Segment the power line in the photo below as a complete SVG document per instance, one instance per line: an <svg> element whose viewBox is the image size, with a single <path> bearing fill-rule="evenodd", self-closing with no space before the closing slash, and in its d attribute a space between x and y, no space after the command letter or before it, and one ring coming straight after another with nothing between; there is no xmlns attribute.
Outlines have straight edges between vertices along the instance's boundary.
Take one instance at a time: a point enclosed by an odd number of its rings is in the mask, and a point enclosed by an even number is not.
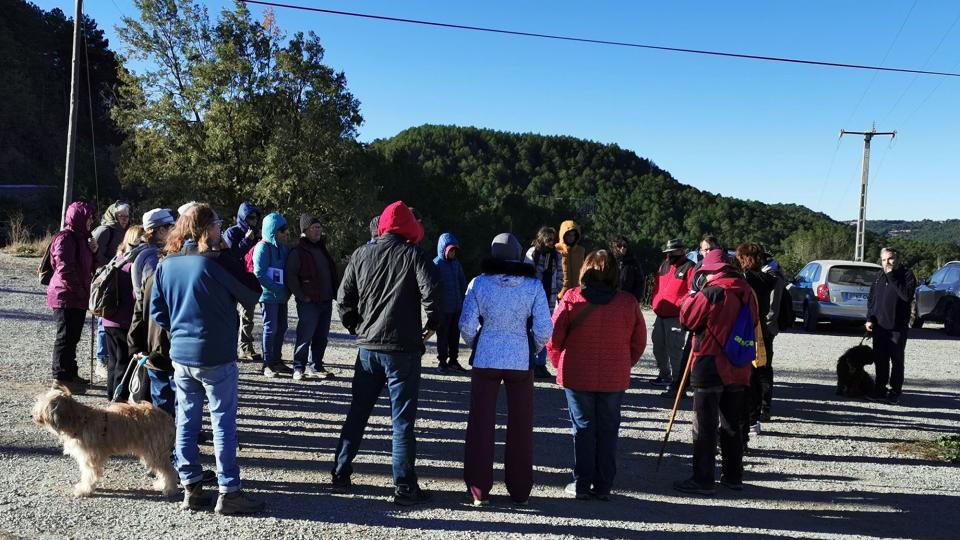
<svg viewBox="0 0 960 540"><path fill-rule="evenodd" d="M265 6L369 19L454 29L574 42L693 54L754 60L841 68L942 76L947 77L960 77L960 72L943 72L904 68L898 68L781 57L735 53L730 52L650 45L646 44L538 33L413 19L327 9L259 0L239 0L244 3Z"/></svg>

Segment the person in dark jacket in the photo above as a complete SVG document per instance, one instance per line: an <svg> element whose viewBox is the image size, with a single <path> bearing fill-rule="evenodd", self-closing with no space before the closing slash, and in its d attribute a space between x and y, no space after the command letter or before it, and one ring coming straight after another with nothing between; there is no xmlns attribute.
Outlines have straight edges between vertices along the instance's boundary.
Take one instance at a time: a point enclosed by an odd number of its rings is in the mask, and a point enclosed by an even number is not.
<svg viewBox="0 0 960 540"><path fill-rule="evenodd" d="M759 244L747 243L738 246L735 255L746 280L755 294L757 301L766 360L764 365L753 370L748 398L749 423L751 431L760 433L760 422L770 421L773 386L773 375L772 366L774 334L770 331L767 324L771 307L771 299L778 280L774 272L764 265L765 259L763 249Z"/></svg>
<svg viewBox="0 0 960 540"><path fill-rule="evenodd" d="M104 213L101 220L101 224L92 231L92 236L98 245L94 261L94 270L103 266L113 259L128 227L130 222L131 208L129 204L118 201L110 205ZM108 373L107 364L108 353L106 332L102 320L97 318L96 353L98 367L97 372L99 376L107 377Z"/></svg>
<svg viewBox="0 0 960 540"><path fill-rule="evenodd" d="M620 280L619 286L620 290L629 293L635 297L638 302L642 302L644 297L645 287L645 275L633 253L630 251L628 239L623 235L615 235L608 238L609 251L615 258L618 264Z"/></svg>
<svg viewBox="0 0 960 540"><path fill-rule="evenodd" d="M335 262L329 253L324 239L322 222L311 214L302 214L299 219L301 234L298 244L290 250L286 264L286 277L288 286L296 302L298 317L293 365L294 369L293 380L301 380L306 377L323 378L333 378L333 373L326 370L323 363L324 354L327 346L332 314L332 305L339 283L339 278Z"/></svg>
<svg viewBox="0 0 960 540"><path fill-rule="evenodd" d="M447 373L450 369L461 372L466 371L458 362L460 335L458 324L461 314L467 283L463 269L458 257L460 251L458 239L451 233L443 233L438 240L437 256L433 261L439 272L442 288L442 298L439 328L436 336L437 342L438 368L441 373Z"/></svg>
<svg viewBox="0 0 960 540"><path fill-rule="evenodd" d="M118 302L116 308L105 314L101 319L106 335L106 344L108 355L108 372L106 388L106 398L111 401L116 394L119 402L127 401L129 394L125 387L117 393L130 361L130 356L127 344L127 335L130 327L135 305L135 294L130 272L133 258L146 247L141 240L143 229L139 224L128 228L113 260L118 262L126 261L117 271L116 279Z"/></svg>
<svg viewBox="0 0 960 540"><path fill-rule="evenodd" d="M874 359L876 372L874 393L867 397L873 401L886 400L892 404L898 403L901 395L904 377L905 355L910 309L916 287L916 279L913 273L901 263L899 252L893 248L887 247L880 251L882 270L869 291L866 330L873 333ZM889 392L887 387L889 381Z"/></svg>
<svg viewBox="0 0 960 540"><path fill-rule="evenodd" d="M183 508L197 510L211 502L202 493L203 475L197 442L202 422L204 398L208 401L214 436L214 448L220 494L214 511L221 514L250 513L262 511L265 503L250 498L241 492L240 469L236 459L237 443L236 420L238 400L238 373L236 348L238 321L236 304L253 305L259 300L259 293L243 285L213 260L221 241L220 221L209 205L197 204L187 213L181 214L168 242L168 251L180 247L180 251L165 258L156 269L149 316L162 328L170 332L170 356L175 373L177 430L176 445L176 465L184 490Z"/></svg>
<svg viewBox="0 0 960 540"><path fill-rule="evenodd" d="M675 482L673 487L680 492L704 495L714 495L718 426L722 459L721 485L736 491L743 490L743 416L746 410L745 397L753 367L749 362L744 365L734 365L727 355L725 347L743 306L749 307L751 325L754 329L759 319L757 305L749 285L725 259L723 251L714 249L705 254L699 272L705 274L704 287L682 303L679 321L694 334L690 361L690 385L694 389L693 450L693 475L689 479Z"/></svg>
<svg viewBox="0 0 960 540"><path fill-rule="evenodd" d="M252 202L244 201L237 210L236 224L227 229L223 236L227 248L226 254L244 266L246 254L256 245L260 238L260 230L259 225L261 212ZM240 360L258 362L262 360L261 356L255 351L253 335L255 316L255 309L245 309L242 305L239 307L241 324L240 329Z"/></svg>
<svg viewBox="0 0 960 540"><path fill-rule="evenodd" d="M652 334L653 352L658 368L658 376L649 382L655 386L670 386L661 396L673 398L676 394L682 378L685 356L683 351L686 338L686 333L679 320L681 302L687 297L693 282L693 263L686 257L681 239L671 239L665 245L662 251L665 257L654 278L651 304L656 317Z"/></svg>
<svg viewBox="0 0 960 540"><path fill-rule="evenodd" d="M336 449L332 480L335 490L347 491L351 485L352 463L359 449L369 417L384 386L389 387L393 428L393 473L395 486L394 503L408 505L424 502L431 497L419 487L415 467L416 452L415 423L424 343L439 327L440 281L437 270L425 253L416 244L423 239L423 229L403 201L398 201L386 207L379 221L379 237L376 243L363 245L352 254L339 289L337 299L342 323L351 334L357 335L358 352L352 384L352 401ZM426 323L421 325L421 308L426 314Z"/></svg>
<svg viewBox="0 0 960 540"><path fill-rule="evenodd" d="M586 257L581 273L581 286L567 291L553 317L554 331L547 346L551 360L557 371L557 383L564 388L573 429L574 447L574 480L564 491L580 500L595 497L608 500L616 472L616 449L621 418L621 402L629 385L631 368L639 361L646 344L646 325L639 305L632 294L618 289L620 284L619 265L611 253L601 250Z"/></svg>
<svg viewBox="0 0 960 540"><path fill-rule="evenodd" d="M558 301L558 296L564 285L563 279L562 256L556 247L558 242L558 235L556 229L544 225L539 230L524 258L525 263L534 267L536 277L541 283L547 297L549 309L552 315ZM535 358L534 375L536 379L551 379L553 376L546 367L547 359L547 351L544 347L537 354Z"/></svg>
<svg viewBox="0 0 960 540"><path fill-rule="evenodd" d="M93 207L84 202L76 201L69 206L65 214L64 227L54 238L49 247L50 263L54 272L47 288L47 304L53 311L57 328L53 351L51 369L53 379L69 388L73 393L83 393L89 381L79 376L76 358L76 349L81 336L89 299L94 257L98 249L98 243L89 236L94 217Z"/></svg>

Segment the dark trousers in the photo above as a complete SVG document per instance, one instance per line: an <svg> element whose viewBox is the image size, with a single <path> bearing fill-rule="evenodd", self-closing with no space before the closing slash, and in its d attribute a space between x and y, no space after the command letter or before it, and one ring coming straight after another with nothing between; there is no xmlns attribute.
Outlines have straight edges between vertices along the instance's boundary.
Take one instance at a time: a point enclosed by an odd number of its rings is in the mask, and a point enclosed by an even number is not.
<svg viewBox="0 0 960 540"><path fill-rule="evenodd" d="M353 473L352 463L359 450L370 415L383 388L387 387L391 401L393 434L392 465L395 485L400 491L414 490L418 487L417 476L415 472L416 449L415 428L421 367L421 359L418 353L375 351L359 348L352 385L352 400L335 453L335 467L332 473L338 477L348 477Z"/></svg>
<svg viewBox="0 0 960 540"><path fill-rule="evenodd" d="M616 473L616 451L621 414L621 404L624 392L594 392L565 389L569 412L573 430L575 456L574 475L577 493L586 493L592 488L599 493L609 493Z"/></svg>
<svg viewBox="0 0 960 540"><path fill-rule="evenodd" d="M441 366L445 365L449 361L456 361L459 353L460 337L460 333L458 324L461 314L459 311L455 313L441 313L439 326L436 334L438 361Z"/></svg>
<svg viewBox="0 0 960 540"><path fill-rule="evenodd" d="M298 321L296 331L296 340L293 363L294 369L304 370L308 363L314 368L319 369L323 367L323 359L328 342L332 313L332 302L301 302L297 301Z"/></svg>
<svg viewBox="0 0 960 540"><path fill-rule="evenodd" d="M874 360L876 369L875 388L877 393L884 394L889 381L890 393L898 395L902 392L904 376L905 350L907 339L907 330L888 330L875 325L873 331Z"/></svg>
<svg viewBox="0 0 960 540"><path fill-rule="evenodd" d="M255 307L247 307L239 305L240 320L239 335L239 341L240 351L245 354L253 355L255 351L253 343L254 341L253 334L255 319Z"/></svg>
<svg viewBox="0 0 960 540"><path fill-rule="evenodd" d="M108 400L113 399L117 387L122 382L130 361L130 356L127 341L128 328L105 327L106 337L105 343L107 351L107 367L108 371L106 389ZM122 401L126 401L129 396L129 389L125 387L118 397Z"/></svg>
<svg viewBox="0 0 960 540"><path fill-rule="evenodd" d="M773 388L773 379L772 360L774 355L773 342L773 337L769 337L765 336L764 339L767 361L765 365L761 367L753 369L751 376L750 397L749 395L750 409L749 419L751 423L757 422L762 413L769 413L771 408Z"/></svg>
<svg viewBox="0 0 960 540"><path fill-rule="evenodd" d="M176 399L174 383L174 372L149 369L147 371L150 380L151 390L151 401L154 406L164 411L175 419L175 409Z"/></svg>
<svg viewBox="0 0 960 540"><path fill-rule="evenodd" d="M282 350L286 332L288 328L288 304L285 302L281 304L273 303L261 303L263 319L262 350L263 366L269 366L282 362Z"/></svg>
<svg viewBox="0 0 960 540"><path fill-rule="evenodd" d="M714 485L715 477L717 439L719 433L722 461L722 475L733 482L742 480L743 435L742 437L745 392L743 386L727 386L707 389L694 388L693 453L693 480L701 486L708 487Z"/></svg>
<svg viewBox="0 0 960 540"><path fill-rule="evenodd" d="M465 438L464 481L474 499L485 500L493 486L493 467L495 452L495 437L497 410L497 398L502 381L506 387L507 409L507 427L504 463L505 484L512 500L519 502L528 500L533 484L533 372L529 370L507 370L476 368L471 371L471 391L468 424Z"/></svg>
<svg viewBox="0 0 960 540"><path fill-rule="evenodd" d="M53 309L56 326L56 332L52 360L52 377L57 380L68 381L78 376L78 367L76 359L77 353L77 346L81 337L86 313L85 309L66 308L62 309Z"/></svg>

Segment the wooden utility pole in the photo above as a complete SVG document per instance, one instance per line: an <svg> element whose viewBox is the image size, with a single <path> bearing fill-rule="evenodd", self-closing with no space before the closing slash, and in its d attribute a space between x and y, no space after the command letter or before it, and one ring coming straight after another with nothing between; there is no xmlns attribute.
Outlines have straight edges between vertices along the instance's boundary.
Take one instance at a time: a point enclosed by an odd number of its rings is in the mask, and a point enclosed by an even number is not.
<svg viewBox="0 0 960 540"><path fill-rule="evenodd" d="M73 198L73 191L75 164L77 123L78 119L78 97L80 72L79 67L80 56L82 0L75 0L74 37L72 55L71 72L72 76L70 98L70 107L67 138L63 201L60 227L65 226L65 217L66 211Z"/></svg>
<svg viewBox="0 0 960 540"><path fill-rule="evenodd" d="M862 171L861 188L859 202L859 209L857 225L854 257L854 261L862 262L864 258L865 235L866 223L866 206L868 179L870 150L871 139L875 136L887 136L896 137L896 131L888 132L877 132L874 124L871 131L865 132L846 131L841 128L840 137L847 134L864 136L864 145Z"/></svg>

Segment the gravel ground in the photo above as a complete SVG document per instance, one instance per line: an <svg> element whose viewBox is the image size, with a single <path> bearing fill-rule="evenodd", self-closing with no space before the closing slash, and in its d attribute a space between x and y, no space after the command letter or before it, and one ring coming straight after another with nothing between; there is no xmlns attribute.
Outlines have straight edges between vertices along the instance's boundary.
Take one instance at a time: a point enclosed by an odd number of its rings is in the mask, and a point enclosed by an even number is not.
<svg viewBox="0 0 960 540"><path fill-rule="evenodd" d="M913 332L907 348L907 381L901 406L837 398L833 393L835 358L858 341L857 331L824 328L818 334L788 333L776 339L774 421L765 424L746 459L745 490L737 494L721 488L713 499L683 496L671 490L671 481L689 476L691 445L689 401L680 413L660 472L654 466L670 404L644 381L654 373L650 348L636 369L624 403L615 498L610 502L572 500L562 492L571 475L572 449L565 399L555 384L536 383L535 487L528 507L512 506L501 483L494 488L491 507L476 509L466 504L461 473L469 378L438 375L428 354L420 397L418 473L435 498L432 505L404 511L391 503L389 410L385 395L375 411L354 474L355 492L349 495L332 494L327 485L334 446L350 400L349 378L356 351L351 339L336 321L326 362L339 373L333 381L295 383L290 379L263 379L252 364L241 364L240 459L245 489L268 502L268 510L258 517L228 517L179 511L178 504L153 491L141 465L130 457L113 459L97 492L90 498L74 500L69 491L79 474L73 459L63 456L55 438L31 423L29 412L48 375L54 325L33 273L37 260L0 257L0 537L45 538L189 537L274 538L471 538L485 536L697 538L711 536L821 538L955 538L960 508L960 476L955 466L897 452L891 443L931 439L960 431L960 344L935 327ZM82 373L86 376L90 341L86 331L80 345ZM82 401L102 404L102 382ZM290 331L284 357L293 356ZM211 447L204 447L205 458L212 464Z"/></svg>

